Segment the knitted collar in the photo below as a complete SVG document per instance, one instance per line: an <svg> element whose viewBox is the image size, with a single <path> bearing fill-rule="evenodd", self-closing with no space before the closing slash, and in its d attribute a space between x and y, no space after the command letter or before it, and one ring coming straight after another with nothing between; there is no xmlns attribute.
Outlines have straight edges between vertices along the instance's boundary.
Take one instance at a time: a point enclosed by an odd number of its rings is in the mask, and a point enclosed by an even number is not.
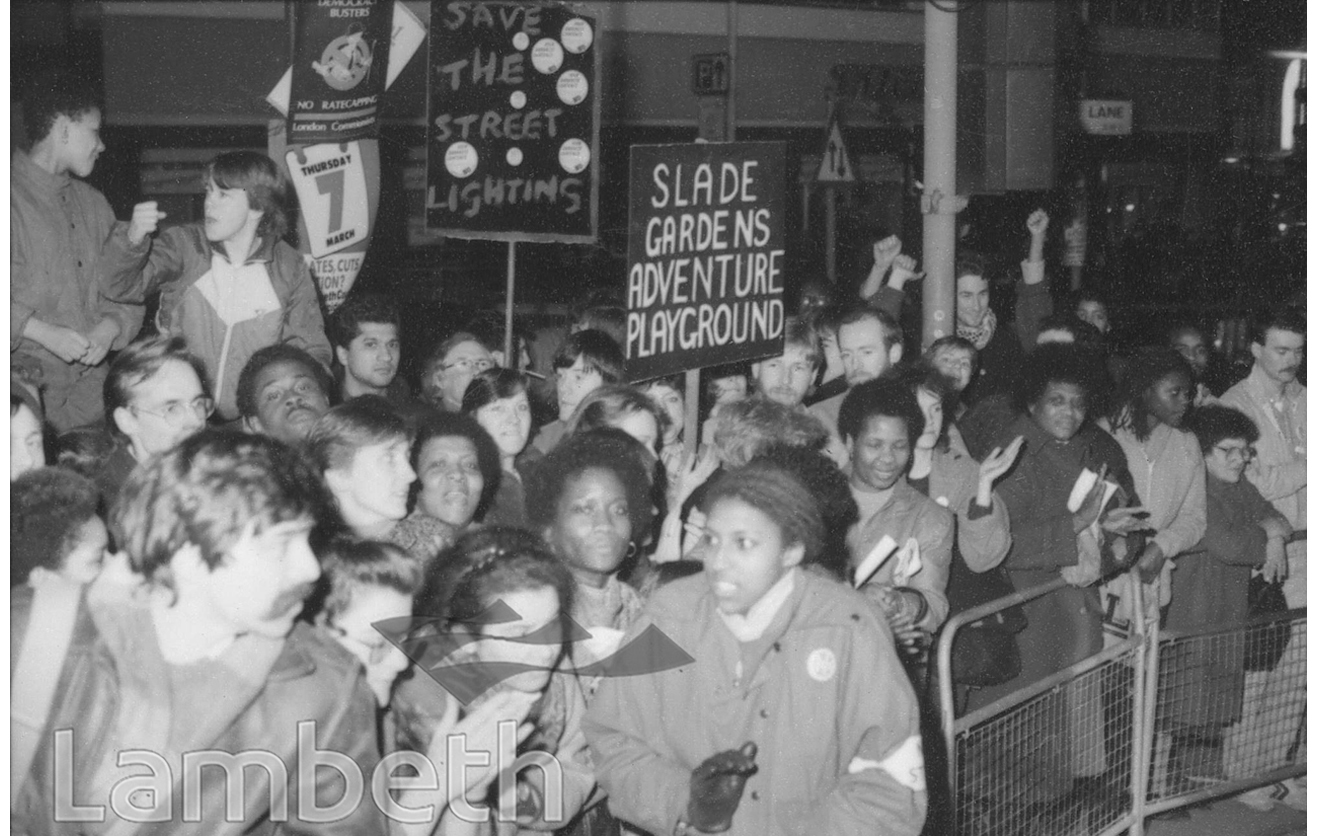
<svg viewBox="0 0 1318 836"><path fill-rule="evenodd" d="M956 332L958 336L968 340L973 344L977 350L983 350L995 333L996 327L996 316L991 309L986 311L979 326L973 327L966 326L958 322Z"/></svg>

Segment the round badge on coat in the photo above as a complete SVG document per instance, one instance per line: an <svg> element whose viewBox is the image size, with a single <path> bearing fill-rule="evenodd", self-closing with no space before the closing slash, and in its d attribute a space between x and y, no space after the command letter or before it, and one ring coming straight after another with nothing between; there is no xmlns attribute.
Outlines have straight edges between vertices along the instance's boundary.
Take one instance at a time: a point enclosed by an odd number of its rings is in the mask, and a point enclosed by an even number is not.
<svg viewBox="0 0 1318 836"><path fill-rule="evenodd" d="M830 648L817 648L810 653L806 663L808 675L817 682L828 682L835 677L837 670L837 658Z"/></svg>

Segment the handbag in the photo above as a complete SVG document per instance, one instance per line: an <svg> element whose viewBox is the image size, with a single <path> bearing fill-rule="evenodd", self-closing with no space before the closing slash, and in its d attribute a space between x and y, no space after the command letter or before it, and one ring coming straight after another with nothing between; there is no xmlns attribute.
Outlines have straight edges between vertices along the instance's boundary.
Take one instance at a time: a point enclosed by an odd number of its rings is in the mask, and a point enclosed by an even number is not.
<svg viewBox="0 0 1318 836"><path fill-rule="evenodd" d="M952 680L956 684L975 687L987 687L1008 682L1020 675L1021 659L1016 634L1022 631L1028 622L1020 606L1013 606L965 626L955 635L951 657ZM972 573L958 554L953 562L947 588L950 611L955 614L1014 593L1015 589L1005 569L1000 566L983 573Z"/></svg>
<svg viewBox="0 0 1318 836"><path fill-rule="evenodd" d="M1274 670L1291 639L1292 626L1289 620L1275 620L1268 623L1251 626L1246 632L1244 670L1251 672L1264 672ZM1266 582L1261 574L1251 574L1248 586L1248 619L1253 619L1287 612L1289 608L1284 595L1280 581Z"/></svg>

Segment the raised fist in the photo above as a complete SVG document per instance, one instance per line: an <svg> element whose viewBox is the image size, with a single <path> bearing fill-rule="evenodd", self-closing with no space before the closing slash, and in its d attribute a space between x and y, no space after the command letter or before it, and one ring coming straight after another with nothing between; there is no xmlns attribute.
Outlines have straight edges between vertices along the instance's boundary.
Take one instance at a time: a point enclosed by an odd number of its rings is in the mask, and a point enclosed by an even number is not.
<svg viewBox="0 0 1318 836"><path fill-rule="evenodd" d="M141 243L147 236L156 231L160 220L166 217L166 213L159 211L157 201L147 201L135 205L128 229L128 237L131 244L136 245Z"/></svg>
<svg viewBox="0 0 1318 836"><path fill-rule="evenodd" d="M1041 208L1033 211L1028 217L1026 223L1027 228L1032 236L1042 236L1046 234L1047 229L1049 222L1049 215Z"/></svg>
<svg viewBox="0 0 1318 836"><path fill-rule="evenodd" d="M900 254L902 247L902 241L895 235L891 235L873 243L873 254L875 263L885 267L892 264L895 258Z"/></svg>

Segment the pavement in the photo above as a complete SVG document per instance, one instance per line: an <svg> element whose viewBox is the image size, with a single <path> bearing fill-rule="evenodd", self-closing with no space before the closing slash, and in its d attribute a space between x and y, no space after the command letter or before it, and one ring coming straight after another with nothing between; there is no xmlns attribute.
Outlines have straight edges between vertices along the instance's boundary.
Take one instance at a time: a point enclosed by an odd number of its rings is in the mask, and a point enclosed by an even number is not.
<svg viewBox="0 0 1318 836"><path fill-rule="evenodd" d="M1147 823L1146 836L1294 836L1307 833L1307 817L1305 812L1295 810L1283 804L1276 804L1269 812L1259 812L1234 799L1225 799L1188 808L1189 818L1152 820Z"/></svg>

